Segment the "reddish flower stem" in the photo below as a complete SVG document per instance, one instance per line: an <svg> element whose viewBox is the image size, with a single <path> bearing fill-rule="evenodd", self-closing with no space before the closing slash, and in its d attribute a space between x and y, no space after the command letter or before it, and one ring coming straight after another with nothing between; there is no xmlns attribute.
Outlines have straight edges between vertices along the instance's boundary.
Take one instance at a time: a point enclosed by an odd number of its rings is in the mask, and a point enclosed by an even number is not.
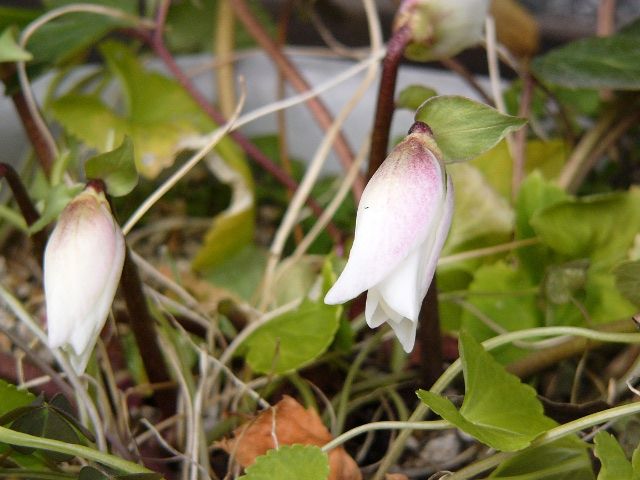
<svg viewBox="0 0 640 480"><path fill-rule="evenodd" d="M11 165L4 163L0 163L0 178L5 178L12 192L14 198L18 206L27 225L31 227L40 217L39 213L32 202L27 191L15 169ZM31 235L34 247L35 253L40 263L42 263L47 239L43 229Z"/></svg>
<svg viewBox="0 0 640 480"><path fill-rule="evenodd" d="M142 361L150 383L155 384L161 384L171 381L159 343L155 325L155 321L149 310L137 266L131 256L130 251L127 246L120 284L120 291L125 300L129 316L129 323L139 350ZM167 418L175 414L176 410L175 400L176 396L173 390L158 389L154 391L154 396L163 418Z"/></svg>
<svg viewBox="0 0 640 480"><path fill-rule="evenodd" d="M396 30L387 44L387 52L383 62L382 72L377 101L373 132L371 141L370 156L367 178L370 179L380 166L386 157L391 123L394 111L395 90L398 71L405 49L411 39L411 32L408 26L404 25ZM440 328L436 281L435 276L422 303L419 318L419 326L417 340L420 350L420 359L421 377L424 383L424 387L428 388L435 382L442 372L442 342Z"/></svg>
<svg viewBox="0 0 640 480"><path fill-rule="evenodd" d="M34 149L37 158L46 176L49 177L53 165L55 161L55 154L46 140L40 131L28 107L23 93L20 91L10 95L28 138Z"/></svg>
<svg viewBox="0 0 640 480"><path fill-rule="evenodd" d="M263 49L271 58L294 89L301 93L309 91L310 85L263 27L254 17L245 0L233 0L231 4L237 17L243 24L248 31ZM317 98L312 98L307 101L307 105L321 127L326 130L332 125L333 121L332 115L322 101ZM336 137L334 144L334 149L346 172L353 162L354 156L343 134L339 133ZM364 188L364 179L358 177L354 183L352 189L355 200L358 202Z"/></svg>
<svg viewBox="0 0 640 480"><path fill-rule="evenodd" d="M370 179L377 170L384 160L387 154L391 123L395 107L395 91L398 69L406 47L410 40L411 34L409 27L404 26L394 32L387 45L387 52L383 61L381 78L378 93L370 151L367 179Z"/></svg>

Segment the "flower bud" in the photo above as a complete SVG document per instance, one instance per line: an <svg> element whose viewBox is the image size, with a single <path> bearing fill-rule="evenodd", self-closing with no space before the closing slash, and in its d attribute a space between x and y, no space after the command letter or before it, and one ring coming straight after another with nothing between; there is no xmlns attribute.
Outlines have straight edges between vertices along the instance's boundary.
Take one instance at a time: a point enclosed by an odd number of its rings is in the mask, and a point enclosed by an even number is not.
<svg viewBox="0 0 640 480"><path fill-rule="evenodd" d="M411 36L411 41L404 52L408 59L418 61L426 61L451 57L468 47L473 46L481 40L483 28L489 5L489 0L411 0L403 3L402 8L398 11L394 24L395 29L408 26Z"/></svg>
<svg viewBox="0 0 640 480"><path fill-rule="evenodd" d="M61 347L68 352L73 367L80 374L84 371L98 336L108 316L122 271L125 253L124 235L113 217L104 193L90 186L72 200L62 212L47 244L44 260L44 283L48 331L48 343L51 348Z"/></svg>
<svg viewBox="0 0 640 480"><path fill-rule="evenodd" d="M343 303L368 290L365 314L368 325L373 329L388 321L406 352L413 350L421 305L434 275L438 258L449 230L453 208L453 189L430 131L424 123L416 122L405 139L394 148L366 186L357 211L355 237L345 269L324 299L327 304Z"/></svg>

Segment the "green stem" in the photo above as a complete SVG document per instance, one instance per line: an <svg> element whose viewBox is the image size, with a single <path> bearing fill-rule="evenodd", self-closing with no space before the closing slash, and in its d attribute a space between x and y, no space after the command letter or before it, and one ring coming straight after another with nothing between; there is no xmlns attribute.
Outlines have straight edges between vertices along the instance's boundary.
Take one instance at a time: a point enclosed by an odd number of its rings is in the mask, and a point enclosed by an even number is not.
<svg viewBox="0 0 640 480"><path fill-rule="evenodd" d="M619 406L589 415L568 423L559 426L547 431L531 443L528 449L534 448L549 444L564 437L584 430L593 426L605 423L624 417L639 413L640 411L640 402L635 402L628 404ZM453 474L447 477L450 480L464 480L473 477L496 466L522 452L501 452L468 466Z"/></svg>
<svg viewBox="0 0 640 480"><path fill-rule="evenodd" d="M154 473L140 465L120 458L110 454L104 453L89 447L31 435L19 432L0 426L0 442L12 445L46 450L75 456L90 460L112 468L127 474Z"/></svg>

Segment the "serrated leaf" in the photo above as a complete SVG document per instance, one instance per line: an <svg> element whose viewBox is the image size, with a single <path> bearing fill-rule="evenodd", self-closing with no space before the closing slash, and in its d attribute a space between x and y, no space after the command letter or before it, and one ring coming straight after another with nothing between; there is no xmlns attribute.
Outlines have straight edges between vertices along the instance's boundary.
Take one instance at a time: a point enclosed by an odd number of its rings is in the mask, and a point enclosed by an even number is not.
<svg viewBox="0 0 640 480"><path fill-rule="evenodd" d="M469 160L476 157L493 147L508 133L518 129L525 125L526 119L505 115L486 105L460 96L437 96L431 98L422 104L416 113L415 120L426 123L431 129L437 144L443 155L445 162L452 162Z"/></svg>
<svg viewBox="0 0 640 480"><path fill-rule="evenodd" d="M596 480L640 480L640 471L635 470L630 462L626 457L622 448L613 435L605 431L599 431L594 438L595 444L595 454L601 462L601 468Z"/></svg>
<svg viewBox="0 0 640 480"><path fill-rule="evenodd" d="M566 437L546 445L526 450L501 463L489 477L494 480L594 480L588 446L576 437Z"/></svg>
<svg viewBox="0 0 640 480"><path fill-rule="evenodd" d="M134 149L133 143L129 137L125 136L120 146L113 150L93 157L86 162L85 167L85 172L88 179L99 179L105 182L109 195L117 197L126 195L134 189L138 181L138 176L135 164Z"/></svg>
<svg viewBox="0 0 640 480"><path fill-rule="evenodd" d="M239 479L244 480L326 480L329 473L328 456L318 447L314 446L292 445L270 450L264 455L257 457L256 462L246 469L246 473Z"/></svg>
<svg viewBox="0 0 640 480"><path fill-rule="evenodd" d="M509 373L470 335L463 330L460 335L459 346L465 382L465 397L459 412L450 400L434 393L423 390L417 392L420 399L436 413L466 433L497 450L506 451L517 451L527 447L537 436L556 425L553 421L544 415L542 406L533 388L523 383L515 376Z"/></svg>
<svg viewBox="0 0 640 480"><path fill-rule="evenodd" d="M608 37L597 37L578 40L559 48L553 50L541 57L536 58L532 64L533 71L547 82L572 88L591 88L595 89L606 88L621 90L640 90L640 50L638 46L639 37L638 32L639 28L636 26Z"/></svg>
<svg viewBox="0 0 640 480"><path fill-rule="evenodd" d="M622 295L637 306L640 306L640 260L631 261L623 262L614 269L615 280L616 286Z"/></svg>
<svg viewBox="0 0 640 480"><path fill-rule="evenodd" d="M15 39L15 29L10 27L4 29L0 35L0 62L6 62L27 61L31 60L32 56L28 51L19 46Z"/></svg>
<svg viewBox="0 0 640 480"><path fill-rule="evenodd" d="M620 192L596 195L563 201L544 209L533 216L530 222L540 240L555 251L573 258L590 258L593 263L609 264L625 257L628 250L632 244L635 236L640 229L640 189L633 188L627 192Z"/></svg>
<svg viewBox="0 0 640 480"><path fill-rule="evenodd" d="M257 330L242 344L247 351L246 360L255 372L281 374L299 369L313 360L326 351L332 342L338 327L341 308L305 299L301 305L294 311L287 312L273 319Z"/></svg>
<svg viewBox="0 0 640 480"><path fill-rule="evenodd" d="M420 85L409 85L400 92L396 101L396 108L412 110L413 111L417 110L426 100L437 95L437 93L434 89Z"/></svg>

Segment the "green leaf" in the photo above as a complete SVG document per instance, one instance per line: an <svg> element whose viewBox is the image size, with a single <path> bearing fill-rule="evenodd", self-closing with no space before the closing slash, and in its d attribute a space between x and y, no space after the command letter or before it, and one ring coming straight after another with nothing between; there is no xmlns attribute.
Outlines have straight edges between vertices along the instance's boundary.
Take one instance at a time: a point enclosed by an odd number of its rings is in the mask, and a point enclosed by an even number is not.
<svg viewBox="0 0 640 480"><path fill-rule="evenodd" d="M525 172L530 173L538 169L545 180L554 180L560 173L571 148L563 139L552 139L545 141L534 139L527 141L525 151L526 159ZM503 140L490 150L475 159L469 163L480 169L491 186L508 200L513 198L512 191L513 161L507 143Z"/></svg>
<svg viewBox="0 0 640 480"><path fill-rule="evenodd" d="M622 295L637 306L640 306L640 260L630 261L624 262L616 267L613 272L615 276L615 282L618 289Z"/></svg>
<svg viewBox="0 0 640 480"><path fill-rule="evenodd" d="M456 213L453 217L451 228L442 254L450 253L460 246L472 240L485 237L505 237L505 241L512 232L514 223L514 213L508 202L493 189L479 170L471 164L456 164L448 166L448 170L451 175L454 187Z"/></svg>
<svg viewBox="0 0 640 480"><path fill-rule="evenodd" d="M44 208L39 219L29 227L29 233L32 234L39 231L44 228L50 223L55 220L70 201L83 189L82 185L76 185L69 187L64 184L59 184L50 188L46 195L44 202Z"/></svg>
<svg viewBox="0 0 640 480"><path fill-rule="evenodd" d="M35 398L35 396L26 390L18 390L16 386L0 379L0 404L0 417L15 409L29 405Z"/></svg>
<svg viewBox="0 0 640 480"><path fill-rule="evenodd" d="M177 82L161 74L145 70L133 51L125 45L112 41L102 43L100 50L109 69L119 80L125 101L125 111L121 113L108 106L97 95L67 94L52 102L51 109L54 116L69 132L90 146L102 153L114 143L121 143L125 134L133 140L137 170L143 175L154 179L161 171L174 163L177 153L185 149L184 141L202 132L212 130L215 126ZM232 148L228 139L224 139L215 149L225 158Z"/></svg>
<svg viewBox="0 0 640 480"><path fill-rule="evenodd" d="M595 454L601 462L601 468L596 480L618 480L622 479L633 480L640 480L640 471L635 469L626 457L622 448L613 435L605 431L599 431L594 438L595 444Z"/></svg>
<svg viewBox="0 0 640 480"><path fill-rule="evenodd" d="M503 261L481 266L475 273L473 280L468 287L466 303L463 307L461 323L463 328L474 336L476 340L483 341L496 335L502 330L507 331L538 327L542 325L542 316L537 307L537 288L525 271ZM508 363L521 357L524 351L512 345L506 345L495 350L493 355L502 363ZM489 321L493 325L486 325Z"/></svg>
<svg viewBox="0 0 640 480"><path fill-rule="evenodd" d="M15 28L9 27L4 29L0 35L0 63L5 62L28 61L32 59L32 55L30 53L19 46L15 39Z"/></svg>
<svg viewBox="0 0 640 480"><path fill-rule="evenodd" d="M640 228L640 189L633 188L627 192L594 195L577 199L570 199L553 205L535 214L531 220L531 225L542 242L561 254L574 258L590 258L593 263L609 264L624 258Z"/></svg>
<svg viewBox="0 0 640 480"><path fill-rule="evenodd" d="M546 445L526 450L500 464L489 477L494 480L594 480L588 446L576 437L566 437Z"/></svg>
<svg viewBox="0 0 640 480"><path fill-rule="evenodd" d="M19 7L12 7L0 6L0 30L4 30L9 27L16 26L21 29L35 19L42 13L41 9Z"/></svg>
<svg viewBox="0 0 640 480"><path fill-rule="evenodd" d="M34 33L29 42L28 46L34 58L34 62L39 62L56 65L64 62L84 52L94 45L107 34L118 28L135 26L134 22L95 13L77 12L62 16L44 25ZM131 2L105 0L101 1L94 0L85 3L90 3L123 9L134 14L135 5ZM69 1L49 2L52 7L73 3Z"/></svg>
<svg viewBox="0 0 640 480"><path fill-rule="evenodd" d="M306 445L286 445L270 450L265 454L257 457L255 463L246 469L246 473L239 480L326 480L329 474L329 467L328 456L319 447Z"/></svg>
<svg viewBox="0 0 640 480"><path fill-rule="evenodd" d="M536 171L526 177L521 186L516 199L516 239L534 238L536 234L530 222L537 213L550 206L568 200L570 195L553 183L544 179L540 171ZM551 259L551 250L544 245L534 245L518 249L517 253L519 258L535 282L541 281L545 274L545 270Z"/></svg>
<svg viewBox="0 0 640 480"><path fill-rule="evenodd" d="M243 344L246 351L246 360L255 372L281 374L299 369L315 359L327 350L333 340L339 325L341 307L325 305L322 301L313 301L305 299L296 310L284 313L273 319L250 335Z"/></svg>
<svg viewBox="0 0 640 480"><path fill-rule="evenodd" d="M409 85L400 92L396 101L396 107L400 109L406 109L414 111L418 109L426 100L437 95L437 93L434 89L420 85Z"/></svg>
<svg viewBox="0 0 640 480"><path fill-rule="evenodd" d="M126 195L134 189L138 181L138 175L135 165L133 144L130 138L125 136L121 145L112 151L97 155L88 160L85 165L85 172L88 179L99 179L104 181L106 185L108 194L117 197Z"/></svg>
<svg viewBox="0 0 640 480"><path fill-rule="evenodd" d="M245 300L250 301L258 286L262 278L266 264L267 254L265 250L250 244L212 268L204 271L203 274L206 279L215 285L221 287Z"/></svg>
<svg viewBox="0 0 640 480"><path fill-rule="evenodd" d="M525 125L525 119L502 114L487 105L459 96L435 96L423 103L416 113L415 120L426 123L431 129L437 144L441 151L446 162L464 161L474 158L493 147L508 133Z"/></svg>
<svg viewBox="0 0 640 480"><path fill-rule="evenodd" d="M460 355L463 367L465 386L465 397L459 412L450 400L434 393L423 390L418 391L418 397L436 413L466 433L495 449L502 451L516 451L526 448L537 436L556 425L552 420L544 416L543 408L536 395L536 391L528 385L524 384L515 376L509 373L466 332L462 330L459 341Z"/></svg>
<svg viewBox="0 0 640 480"><path fill-rule="evenodd" d="M12 423L11 429L20 432L44 438L53 439L73 444L79 444L80 440L78 435L74 429L66 420L66 419L53 409L44 404L42 407L31 410L27 412ZM43 451L44 455L56 462L67 461L74 457L72 455L49 451ZM36 449L23 447L15 446L13 447L21 453L28 454Z"/></svg>
<svg viewBox="0 0 640 480"><path fill-rule="evenodd" d="M608 37L597 37L578 40L562 47L553 50L541 57L535 59L532 66L535 73L548 82L572 88L591 88L595 89L606 88L621 90L640 90L640 50L638 46L639 37L637 32L638 28L633 28Z"/></svg>
<svg viewBox="0 0 640 480"><path fill-rule="evenodd" d="M193 260L192 265L195 270L204 270L216 267L253 241L255 226L255 196L252 175L245 158L230 151L225 157L215 156L209 159L207 163L210 169L220 181L230 186L232 190L231 203L226 209L214 218L211 226L206 233L203 244Z"/></svg>

